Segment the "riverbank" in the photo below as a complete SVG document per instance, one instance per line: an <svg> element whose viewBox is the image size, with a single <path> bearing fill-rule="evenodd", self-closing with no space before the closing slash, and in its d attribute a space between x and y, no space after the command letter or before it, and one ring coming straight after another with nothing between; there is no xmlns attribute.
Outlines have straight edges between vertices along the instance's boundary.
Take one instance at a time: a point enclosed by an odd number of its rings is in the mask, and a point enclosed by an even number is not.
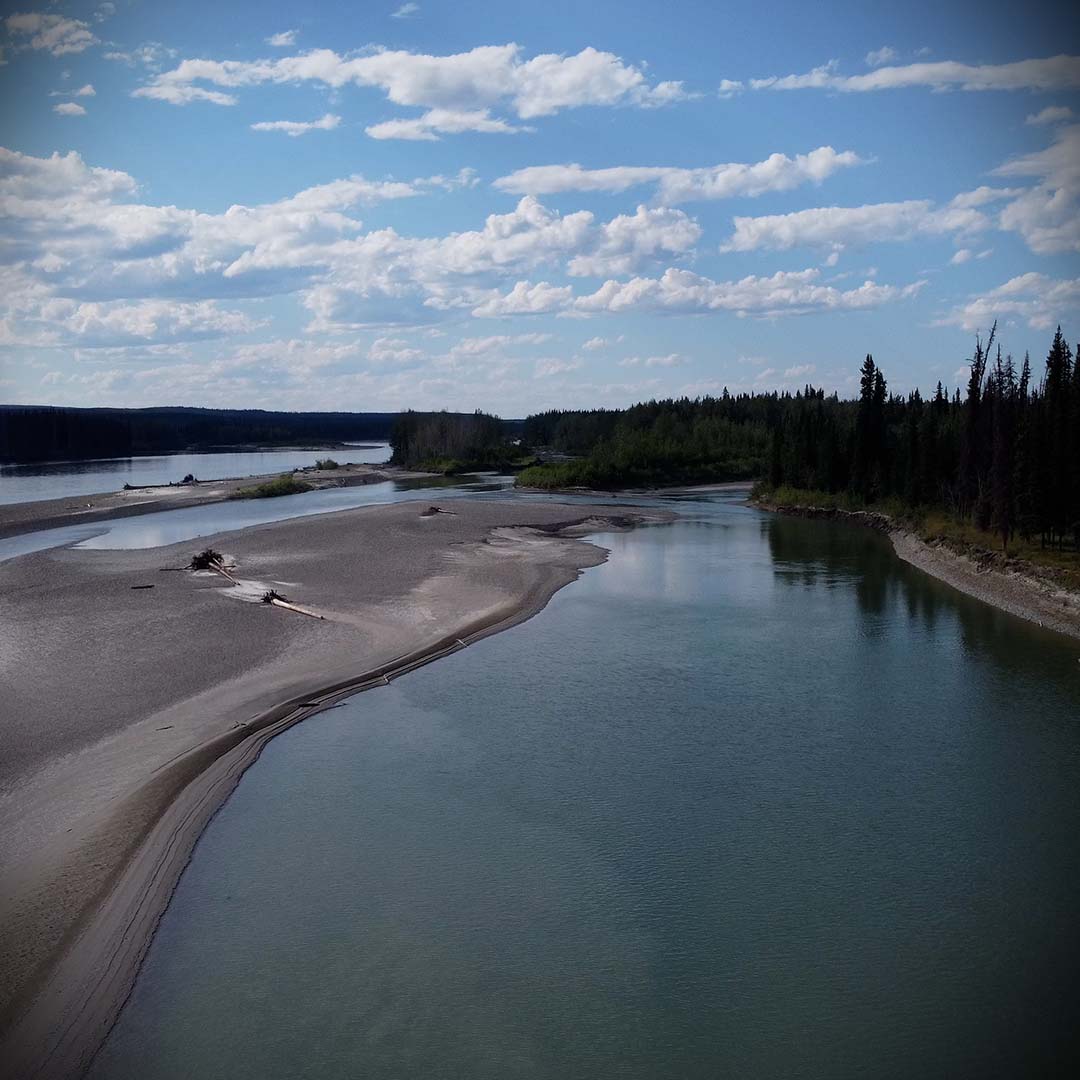
<svg viewBox="0 0 1080 1080"><path fill-rule="evenodd" d="M56 549L21 557L0 566L1 663L7 703L0 726L6 752L0 771L0 861L5 869L0 908L0 1026L12 1075L77 1076L110 1027L128 992L158 919L202 829L270 737L320 709L532 616L560 588L607 555L578 536L672 518L665 512L551 504L529 505L456 499L451 512L423 516L424 504L402 503L274 523L165 548L121 552ZM180 571L196 546L222 550L240 587L217 574ZM269 587L323 616L322 620L254 602Z"/></svg>
<svg viewBox="0 0 1080 1080"><path fill-rule="evenodd" d="M872 511L849 511L837 508L772 503L766 500L752 499L751 504L765 510L796 516L842 521L877 531L888 536L898 557L911 565L962 592L1016 616L1071 637L1080 638L1080 593L1066 587L1059 572L970 545L963 545L942 537L924 537L898 523L886 514Z"/></svg>
<svg viewBox="0 0 1080 1080"><path fill-rule="evenodd" d="M32 532L123 517L140 515L225 501L234 498L243 490L274 479L281 474L271 473L212 481L135 488L83 496L0 505L0 539ZM397 479L406 479L428 475L389 467L364 464L349 464L332 470L298 469L288 474L314 489L357 486Z"/></svg>

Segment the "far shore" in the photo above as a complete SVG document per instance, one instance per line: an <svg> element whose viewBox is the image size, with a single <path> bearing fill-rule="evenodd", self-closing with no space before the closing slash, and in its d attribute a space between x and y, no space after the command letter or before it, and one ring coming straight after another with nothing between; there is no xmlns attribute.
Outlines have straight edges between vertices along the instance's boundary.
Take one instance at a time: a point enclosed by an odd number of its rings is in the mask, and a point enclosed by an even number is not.
<svg viewBox="0 0 1080 1080"><path fill-rule="evenodd" d="M6 752L0 770L0 1053L13 1076L77 1077L86 1068L126 999L155 928L200 833L270 738L347 695L369 689L530 617L607 552L580 537L673 519L667 511L551 503L496 502L456 498L451 512L428 514L426 503L409 502L350 510L263 525L167 547L132 551L50 549L0 563L0 611L5 647L0 656L6 701L0 729ZM174 571L206 544L223 552L235 582L216 572ZM270 588L323 618L256 602Z"/></svg>
<svg viewBox="0 0 1080 1080"><path fill-rule="evenodd" d="M750 503L760 509L788 515L840 521L872 529L888 536L898 558L961 592L1042 627L1080 639L1080 594L1064 588L1054 580L1053 574L1031 565L1008 566L993 553L959 550L944 541L929 542L882 513L797 505L778 505L755 499Z"/></svg>

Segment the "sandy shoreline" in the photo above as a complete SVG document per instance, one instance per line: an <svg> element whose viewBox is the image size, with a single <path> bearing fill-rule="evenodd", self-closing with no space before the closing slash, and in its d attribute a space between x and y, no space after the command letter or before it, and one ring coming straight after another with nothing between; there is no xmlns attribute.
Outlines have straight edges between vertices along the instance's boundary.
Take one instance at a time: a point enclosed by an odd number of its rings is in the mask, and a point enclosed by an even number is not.
<svg viewBox="0 0 1080 1080"><path fill-rule="evenodd" d="M671 520L666 513L596 507L497 503L455 499L453 513L421 518L423 504L403 503L284 521L205 539L236 560L236 576L272 586L326 616L319 620L235 598L236 589L218 575L159 572L183 562L202 541L132 552L50 550L14 559L0 567L0 665L11 704L0 731L9 752L0 767L0 860L4 867L0 927L1 1051L14 1076L79 1076L129 993L141 957L198 836L269 738L345 695L373 686L530 617L585 568L605 560L605 551L576 537L646 521Z"/></svg>
<svg viewBox="0 0 1080 1080"><path fill-rule="evenodd" d="M908 529L899 527L886 515L870 512L854 512L836 509L805 506L779 506L755 500L752 505L769 511L791 515L841 521L873 529L888 536L896 554L900 559L957 590L1041 627L1080 639L1080 594L1058 587L1050 577L997 566L952 549L944 542L931 544Z"/></svg>

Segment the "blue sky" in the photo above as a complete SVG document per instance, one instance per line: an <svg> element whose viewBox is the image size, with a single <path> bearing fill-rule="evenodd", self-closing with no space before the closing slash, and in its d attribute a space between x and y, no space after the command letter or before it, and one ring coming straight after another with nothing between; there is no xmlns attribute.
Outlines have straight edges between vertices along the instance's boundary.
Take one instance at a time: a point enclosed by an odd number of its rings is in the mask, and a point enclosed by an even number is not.
<svg viewBox="0 0 1080 1080"><path fill-rule="evenodd" d="M179 404L310 409L485 408L510 416L557 406L619 406L648 397L818 385L850 394L862 355L871 351L897 390L961 382L975 334L997 320L1006 348L1041 358L1059 321L1072 339L1080 332L1080 23L1059 4L864 4L446 3L323 5L100 2L16 6L0 21L0 401L85 405Z"/></svg>

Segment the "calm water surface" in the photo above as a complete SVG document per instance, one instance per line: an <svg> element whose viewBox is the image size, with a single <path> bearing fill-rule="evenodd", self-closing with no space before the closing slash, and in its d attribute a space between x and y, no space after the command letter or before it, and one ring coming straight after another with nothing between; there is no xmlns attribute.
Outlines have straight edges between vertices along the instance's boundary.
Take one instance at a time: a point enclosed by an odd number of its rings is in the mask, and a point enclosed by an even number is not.
<svg viewBox="0 0 1080 1080"><path fill-rule="evenodd" d="M121 490L125 483L135 487L179 482L189 473L201 480L213 480L288 471L313 464L319 459L333 457L340 462L381 463L390 457L389 445L381 443L330 450L271 450L247 452L166 455L0 466L0 504L45 500Z"/></svg>
<svg viewBox="0 0 1080 1080"><path fill-rule="evenodd" d="M1080 649L956 593L899 563L881 537L832 524L770 517L727 501L683 501L679 524L599 537L613 557L556 596L541 616L311 720L273 741L203 837L164 918L128 1006L91 1072L95 1078L657 1078L1013 1077L1061 1074L1080 1003L1076 977L1080 880Z"/></svg>

